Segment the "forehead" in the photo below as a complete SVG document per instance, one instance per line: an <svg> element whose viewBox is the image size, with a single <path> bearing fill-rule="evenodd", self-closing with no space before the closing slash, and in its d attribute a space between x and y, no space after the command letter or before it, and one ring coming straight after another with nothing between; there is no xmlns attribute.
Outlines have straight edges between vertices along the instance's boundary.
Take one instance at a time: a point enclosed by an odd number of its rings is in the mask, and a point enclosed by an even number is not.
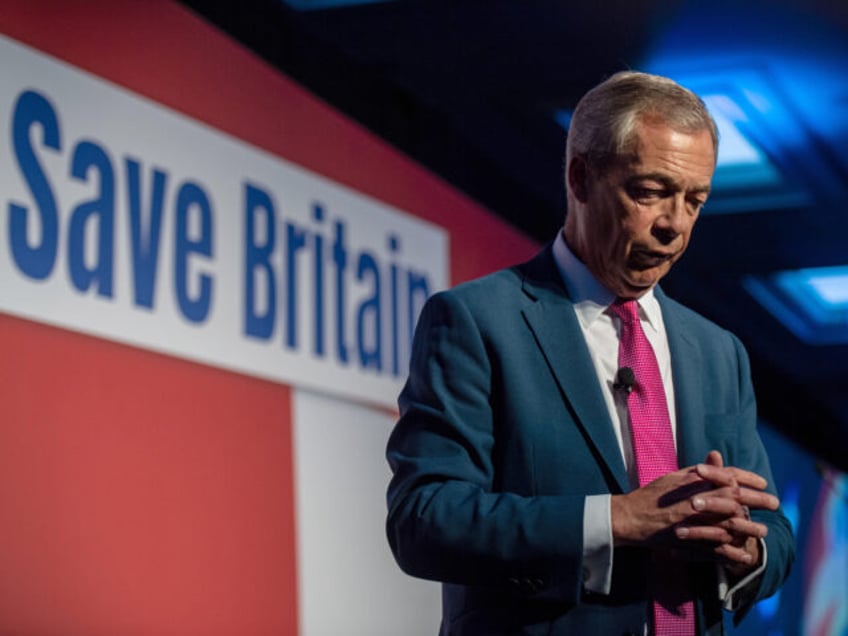
<svg viewBox="0 0 848 636"><path fill-rule="evenodd" d="M715 150L710 132L706 129L693 133L676 130L663 123L649 122L638 122L636 129L636 141L633 154L623 167L632 177L641 174L660 174L669 179L697 187L708 187L715 168Z"/></svg>

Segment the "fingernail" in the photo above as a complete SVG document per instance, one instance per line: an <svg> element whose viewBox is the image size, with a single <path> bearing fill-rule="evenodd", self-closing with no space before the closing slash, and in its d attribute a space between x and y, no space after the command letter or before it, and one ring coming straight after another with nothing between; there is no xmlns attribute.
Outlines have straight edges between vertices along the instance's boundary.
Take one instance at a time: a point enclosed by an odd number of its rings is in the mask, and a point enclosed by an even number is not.
<svg viewBox="0 0 848 636"><path fill-rule="evenodd" d="M705 508L706 504L705 500L701 497L697 497L693 499L692 503L693 507L697 510L701 510Z"/></svg>
<svg viewBox="0 0 848 636"><path fill-rule="evenodd" d="M687 537L689 534L689 529L685 527L678 527L675 531L677 537L682 539Z"/></svg>

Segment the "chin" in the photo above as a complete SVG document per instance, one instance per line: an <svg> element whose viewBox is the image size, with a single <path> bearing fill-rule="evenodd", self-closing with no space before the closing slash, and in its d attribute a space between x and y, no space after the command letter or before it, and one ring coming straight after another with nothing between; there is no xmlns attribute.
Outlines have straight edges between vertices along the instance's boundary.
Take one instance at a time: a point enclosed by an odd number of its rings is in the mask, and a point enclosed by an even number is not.
<svg viewBox="0 0 848 636"><path fill-rule="evenodd" d="M637 298L645 294L656 285L661 277L657 276L648 279L642 278L625 280L618 288L618 295L622 297Z"/></svg>
<svg viewBox="0 0 848 636"><path fill-rule="evenodd" d="M631 276L625 278L626 284L634 289L641 289L643 293L658 283L664 276L668 272L670 268L664 268L661 270L653 270L633 272Z"/></svg>

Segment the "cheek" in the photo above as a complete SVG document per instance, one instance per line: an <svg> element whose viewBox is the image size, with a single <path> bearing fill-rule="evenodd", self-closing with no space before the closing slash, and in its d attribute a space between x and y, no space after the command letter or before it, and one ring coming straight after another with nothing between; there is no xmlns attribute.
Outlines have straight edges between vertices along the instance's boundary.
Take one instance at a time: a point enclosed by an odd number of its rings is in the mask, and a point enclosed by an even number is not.
<svg viewBox="0 0 848 636"><path fill-rule="evenodd" d="M618 206L619 223L623 231L634 236L639 236L649 232L656 220L658 213L656 209L649 205L643 205L638 202L632 201L628 202L620 202Z"/></svg>
<svg viewBox="0 0 848 636"><path fill-rule="evenodd" d="M638 237L647 238L653 235L655 225L658 221L659 214L653 209L637 206L635 211L631 219L630 228L631 232L634 237Z"/></svg>
<svg viewBox="0 0 848 636"><path fill-rule="evenodd" d="M639 224L630 222L626 222L616 229L614 244L615 242L616 251L626 258L629 254L634 244L644 243L646 241L641 237L646 237L650 231L650 226L643 226Z"/></svg>
<svg viewBox="0 0 848 636"><path fill-rule="evenodd" d="M631 236L620 228L616 228L605 237L601 237L603 242L599 244L600 249L598 250L606 264L610 268L626 267L630 257L632 243Z"/></svg>

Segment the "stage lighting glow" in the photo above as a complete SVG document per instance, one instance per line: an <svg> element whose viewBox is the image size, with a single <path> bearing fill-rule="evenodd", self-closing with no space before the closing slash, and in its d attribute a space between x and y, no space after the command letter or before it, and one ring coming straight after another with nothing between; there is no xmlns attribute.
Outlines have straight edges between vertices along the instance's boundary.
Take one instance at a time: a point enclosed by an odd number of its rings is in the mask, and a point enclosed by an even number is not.
<svg viewBox="0 0 848 636"><path fill-rule="evenodd" d="M745 114L739 106L727 96L719 94L715 94L702 97L716 122L719 130L721 142L718 155L718 166L746 165L762 163L765 159L763 153L742 134L733 122L747 120Z"/></svg>
<svg viewBox="0 0 848 636"><path fill-rule="evenodd" d="M825 275L821 275L814 272L808 277L808 283L817 294L822 301L832 307L848 307L848 268L842 267L840 268L832 268L829 273Z"/></svg>
<svg viewBox="0 0 848 636"><path fill-rule="evenodd" d="M748 188L773 188L779 185L781 176L779 172L760 147L749 139L740 129L739 125L750 121L744 110L733 100L722 93L702 96L718 127L720 140L716 169L712 184L715 191Z"/></svg>
<svg viewBox="0 0 848 636"><path fill-rule="evenodd" d="M809 268L792 271L781 272L773 276L777 286L800 303L804 303L811 313L822 322L826 321L837 322L845 321L848 327L848 265L839 267Z"/></svg>
<svg viewBox="0 0 848 636"><path fill-rule="evenodd" d="M848 265L835 267L813 268L779 272L767 277L748 277L744 282L746 289L785 326L803 341L814 345L848 343Z"/></svg>
<svg viewBox="0 0 848 636"><path fill-rule="evenodd" d="M652 66L653 71L669 75L701 96L716 121L720 137L719 153L710 200L704 210L704 214L750 212L809 206L814 198L793 167L796 160L791 149L802 143L798 139L804 128L769 76L757 68L729 67L722 64L712 71L702 64L693 66L703 70L672 73L659 63Z"/></svg>
<svg viewBox="0 0 848 636"><path fill-rule="evenodd" d="M374 4L391 0L281 0L294 9L301 11L325 9L338 8L348 6L354 6L366 4Z"/></svg>
<svg viewBox="0 0 848 636"><path fill-rule="evenodd" d="M845 107L846 73L848 45L840 29L808 12L776 9L767 15L737 3L729 3L719 12L710 4L688 6L658 36L644 58L643 69L670 77L701 95L717 122L721 137L719 159L713 183L713 195L704 210L704 214L803 209L842 200L845 194L844 161L839 144L834 149L822 140L836 139L848 134L848 111ZM814 30L817 35L813 43L806 34Z"/></svg>
<svg viewBox="0 0 848 636"><path fill-rule="evenodd" d="M556 110L554 114L554 119L558 125L562 128L567 132L570 126L573 115L573 110L563 110Z"/></svg>

